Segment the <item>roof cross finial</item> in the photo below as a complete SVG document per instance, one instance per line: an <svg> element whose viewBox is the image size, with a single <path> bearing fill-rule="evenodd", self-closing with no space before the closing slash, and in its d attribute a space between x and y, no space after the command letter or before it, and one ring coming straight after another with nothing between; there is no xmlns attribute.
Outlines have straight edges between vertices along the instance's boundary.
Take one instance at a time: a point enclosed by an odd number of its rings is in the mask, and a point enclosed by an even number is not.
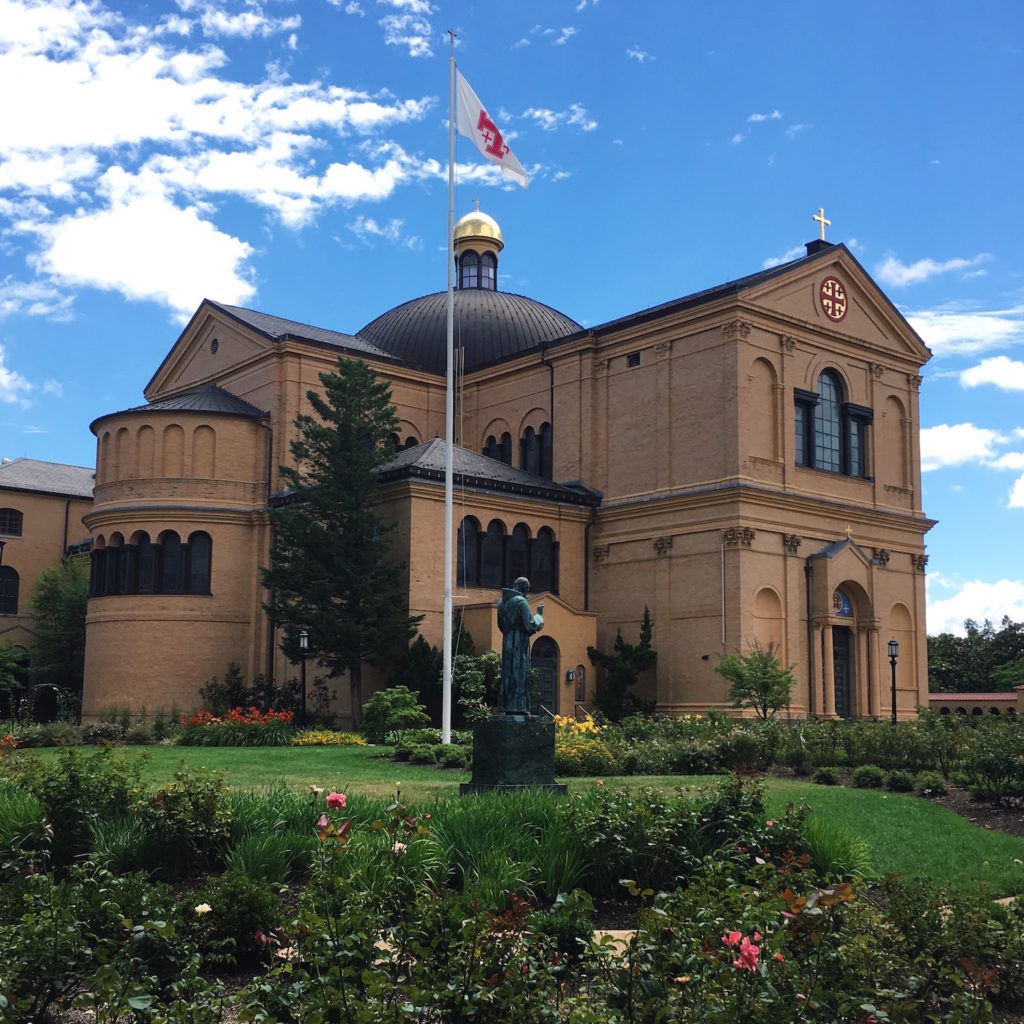
<svg viewBox="0 0 1024 1024"><path fill-rule="evenodd" d="M847 539L852 539L852 529L850 525L847 525L846 530L846 535Z"/></svg>
<svg viewBox="0 0 1024 1024"><path fill-rule="evenodd" d="M825 218L823 207L820 207L817 215L813 216L812 219L820 224L820 238L823 242L825 239L825 226L831 226L831 221Z"/></svg>
<svg viewBox="0 0 1024 1024"><path fill-rule="evenodd" d="M479 198L474 198L475 210L475 212L479 212L480 206L480 202Z"/></svg>

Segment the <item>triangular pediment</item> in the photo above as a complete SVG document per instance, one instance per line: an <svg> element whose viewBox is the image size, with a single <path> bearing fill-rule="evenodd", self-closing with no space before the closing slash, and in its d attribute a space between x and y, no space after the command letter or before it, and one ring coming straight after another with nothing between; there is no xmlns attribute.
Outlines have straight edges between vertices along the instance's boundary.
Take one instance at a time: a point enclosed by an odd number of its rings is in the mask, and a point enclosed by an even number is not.
<svg viewBox="0 0 1024 1024"><path fill-rule="evenodd" d="M233 317L215 303L204 300L170 350L144 391L147 400L152 401L164 395L176 393L216 381L258 359L272 346L273 342L254 327Z"/></svg>
<svg viewBox="0 0 1024 1024"><path fill-rule="evenodd" d="M836 245L794 263L792 269L756 281L742 292L744 305L752 309L760 308L791 325L791 332L796 341L831 339L835 344L862 348L879 356L886 354L921 366L931 357L931 352L898 310L844 245Z"/></svg>

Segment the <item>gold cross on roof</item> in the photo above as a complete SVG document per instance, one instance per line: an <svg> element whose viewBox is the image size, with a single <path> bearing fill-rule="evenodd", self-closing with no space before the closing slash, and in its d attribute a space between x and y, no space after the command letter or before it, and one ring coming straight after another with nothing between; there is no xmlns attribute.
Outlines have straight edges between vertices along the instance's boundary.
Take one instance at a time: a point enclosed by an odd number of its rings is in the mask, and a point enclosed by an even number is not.
<svg viewBox="0 0 1024 1024"><path fill-rule="evenodd" d="M850 525L847 525L846 530L846 535L847 539L852 539L852 529Z"/></svg>
<svg viewBox="0 0 1024 1024"><path fill-rule="evenodd" d="M825 226L831 226L831 221L825 218L823 207L820 207L817 215L813 216L812 220L820 223L820 236L821 240L825 240Z"/></svg>
<svg viewBox="0 0 1024 1024"><path fill-rule="evenodd" d="M479 198L474 198L475 210L475 212L479 212L480 202Z"/></svg>

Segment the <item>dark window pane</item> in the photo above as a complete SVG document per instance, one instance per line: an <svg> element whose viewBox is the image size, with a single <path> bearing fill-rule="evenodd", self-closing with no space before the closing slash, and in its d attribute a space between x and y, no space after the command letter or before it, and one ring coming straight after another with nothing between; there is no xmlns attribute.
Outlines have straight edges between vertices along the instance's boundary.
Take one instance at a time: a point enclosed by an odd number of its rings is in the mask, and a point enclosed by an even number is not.
<svg viewBox="0 0 1024 1024"><path fill-rule="evenodd" d="M493 435L489 435L486 441L483 450L483 454L489 458L496 459L499 457L499 446L497 441Z"/></svg>
<svg viewBox="0 0 1024 1024"><path fill-rule="evenodd" d="M530 574L529 556L530 530L523 524L517 524L513 531L508 547L508 583L521 576L529 578Z"/></svg>
<svg viewBox="0 0 1024 1024"><path fill-rule="evenodd" d="M462 586L478 586L480 582L479 573L479 525L473 517L466 517L461 522L458 529L457 542L457 585Z"/></svg>
<svg viewBox="0 0 1024 1024"><path fill-rule="evenodd" d="M119 593L121 556L121 547L115 547L106 549L105 566L105 578L102 592L106 595L115 595Z"/></svg>
<svg viewBox="0 0 1024 1024"><path fill-rule="evenodd" d="M183 592L184 558L183 546L177 533L172 531L163 535L161 543L161 555L159 563L159 592L165 594L179 594Z"/></svg>
<svg viewBox="0 0 1024 1024"><path fill-rule="evenodd" d="M19 583L19 574L10 566L0 566L0 614L16 615L18 611Z"/></svg>
<svg viewBox="0 0 1024 1024"><path fill-rule="evenodd" d="M795 416L796 431L795 436L795 457L797 465L807 465L807 460L807 440L806 427L808 415L808 406L802 403L796 405Z"/></svg>
<svg viewBox="0 0 1024 1024"><path fill-rule="evenodd" d="M836 472L841 472L841 450L840 407L842 400L841 385L833 373L827 371L820 375L818 382L819 401L815 409L815 433L814 464L816 468Z"/></svg>
<svg viewBox="0 0 1024 1024"><path fill-rule="evenodd" d="M537 475L540 470L540 440L532 427L528 427L521 441L521 468L530 473Z"/></svg>
<svg viewBox="0 0 1024 1024"><path fill-rule="evenodd" d="M211 567L212 541L208 534L201 532L190 535L188 549L189 573L188 592L192 594L209 594L211 590Z"/></svg>
<svg viewBox="0 0 1024 1024"><path fill-rule="evenodd" d="M480 582L481 586L493 588L499 588L503 586L504 551L504 527L499 521L494 520L489 524L483 540L481 553Z"/></svg>
<svg viewBox="0 0 1024 1024"><path fill-rule="evenodd" d="M500 446L500 451L498 457L503 464L512 465L512 438L510 432L505 432L502 436Z"/></svg>
<svg viewBox="0 0 1024 1024"><path fill-rule="evenodd" d="M125 545L120 551L120 578L118 592L122 594L132 594L137 592L136 572L137 568L137 551L134 545Z"/></svg>
<svg viewBox="0 0 1024 1024"><path fill-rule="evenodd" d="M539 532L533 546L531 562L531 589L536 592L545 591L557 593L557 584L555 576L555 547L554 536L550 528L544 527Z"/></svg>
<svg viewBox="0 0 1024 1024"><path fill-rule="evenodd" d="M22 536L23 524L23 515L21 511L11 508L0 508L0 535L14 536L18 537Z"/></svg>
<svg viewBox="0 0 1024 1024"><path fill-rule="evenodd" d="M148 535L144 533L139 538L137 544L136 563L136 570L137 592L141 594L151 594L156 592L157 568L159 552L159 546L152 543Z"/></svg>
<svg viewBox="0 0 1024 1024"><path fill-rule="evenodd" d="M476 253L470 252L466 252L461 256L460 273L460 288L478 288L478 278L479 258Z"/></svg>
<svg viewBox="0 0 1024 1024"><path fill-rule="evenodd" d="M553 432L550 423L543 423L540 430L540 475L549 480L553 478Z"/></svg>
<svg viewBox="0 0 1024 1024"><path fill-rule="evenodd" d="M496 290L496 260L492 253L481 256L480 271L480 288L488 290Z"/></svg>

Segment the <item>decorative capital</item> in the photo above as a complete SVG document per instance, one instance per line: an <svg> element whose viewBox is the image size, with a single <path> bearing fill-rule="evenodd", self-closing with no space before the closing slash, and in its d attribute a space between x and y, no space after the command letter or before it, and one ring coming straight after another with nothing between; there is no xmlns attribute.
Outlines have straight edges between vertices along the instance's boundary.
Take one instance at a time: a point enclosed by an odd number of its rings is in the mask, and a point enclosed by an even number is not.
<svg viewBox="0 0 1024 1024"><path fill-rule="evenodd" d="M907 374L906 377L908 385L913 391L918 391L923 379L920 375L914 374Z"/></svg>
<svg viewBox="0 0 1024 1024"><path fill-rule="evenodd" d="M722 332L728 340L744 339L749 335L751 328L751 324L739 318L735 318L722 326Z"/></svg>
<svg viewBox="0 0 1024 1024"><path fill-rule="evenodd" d="M923 573L925 571L929 556L925 554L912 554L910 559L915 570Z"/></svg>
<svg viewBox="0 0 1024 1024"><path fill-rule="evenodd" d="M599 359L594 361L593 367L595 376L602 376L607 370L609 363L609 359Z"/></svg>
<svg viewBox="0 0 1024 1024"><path fill-rule="evenodd" d="M672 547L673 539L671 536L662 536L654 539L654 549L659 557L667 554Z"/></svg>
<svg viewBox="0 0 1024 1024"><path fill-rule="evenodd" d="M655 346L654 351L656 356L661 357L668 355L670 353L672 345L671 339L660 342Z"/></svg>
<svg viewBox="0 0 1024 1024"><path fill-rule="evenodd" d="M779 337L780 345L784 352L791 353L796 349L797 340L794 336L787 334L781 334Z"/></svg>
<svg viewBox="0 0 1024 1024"><path fill-rule="evenodd" d="M870 370L874 378L881 378L885 370L884 364L874 362L870 364Z"/></svg>
<svg viewBox="0 0 1024 1024"><path fill-rule="evenodd" d="M747 527L732 527L722 531L723 542L726 546L733 547L737 547L741 546L749 548L756 534L753 528Z"/></svg>
<svg viewBox="0 0 1024 1024"><path fill-rule="evenodd" d="M787 534L783 533L782 539L785 550L790 554L798 554L801 543L800 536L793 534Z"/></svg>
<svg viewBox="0 0 1024 1024"><path fill-rule="evenodd" d="M610 545L607 544L603 545L598 545L594 547L592 552L593 554L594 561L599 563L606 559L609 553Z"/></svg>
<svg viewBox="0 0 1024 1024"><path fill-rule="evenodd" d="M873 548L873 559L879 564L884 567L888 565L890 558L890 553L887 549L881 548Z"/></svg>

